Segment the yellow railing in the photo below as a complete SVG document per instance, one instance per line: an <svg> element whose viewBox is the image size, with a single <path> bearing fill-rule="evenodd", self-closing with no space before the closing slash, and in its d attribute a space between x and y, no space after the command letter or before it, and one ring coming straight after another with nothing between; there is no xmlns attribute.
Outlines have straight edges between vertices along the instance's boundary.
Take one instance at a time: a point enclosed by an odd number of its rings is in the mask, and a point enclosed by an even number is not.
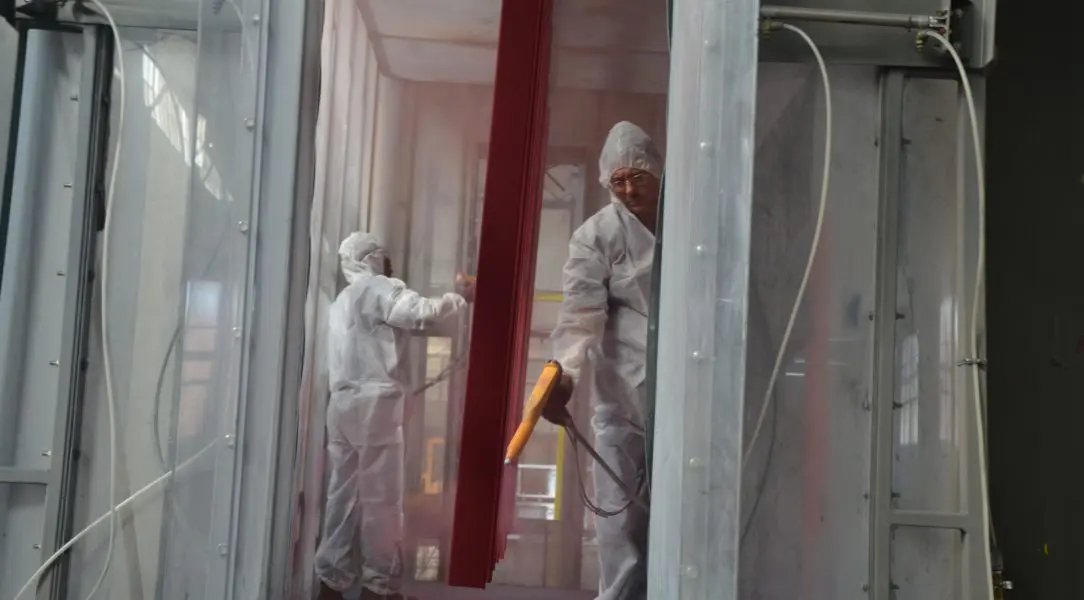
<svg viewBox="0 0 1084 600"><path fill-rule="evenodd" d="M555 303L559 303L563 301L563 294L559 293L536 292L534 299L538 302Z"/></svg>

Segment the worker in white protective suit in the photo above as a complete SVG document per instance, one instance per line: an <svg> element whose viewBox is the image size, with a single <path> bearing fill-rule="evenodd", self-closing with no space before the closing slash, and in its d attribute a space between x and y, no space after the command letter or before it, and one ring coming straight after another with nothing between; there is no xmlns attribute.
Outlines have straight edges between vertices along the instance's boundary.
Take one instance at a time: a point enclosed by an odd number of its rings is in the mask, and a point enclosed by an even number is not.
<svg viewBox="0 0 1084 600"><path fill-rule="evenodd" d="M323 533L314 564L321 583L318 599L337 599L360 583L362 600L381 598L401 599L403 508L403 415L408 393L405 354L409 334L448 325L466 310L473 297L473 285L461 280L458 293L448 293L438 298L423 297L392 276L390 261L376 236L358 231L345 239L339 249L340 263L347 285L330 307L328 352L330 401L327 412L328 450L330 469Z"/></svg>
<svg viewBox="0 0 1084 600"><path fill-rule="evenodd" d="M612 127L599 159L600 183L610 191L611 202L587 220L573 233L563 274L563 301L553 336L554 354L566 375L543 416L559 424L569 416L564 406L573 395L590 394L594 412L592 421L596 450L631 490L636 490L647 505L645 450L646 374L648 319L655 234L663 160L655 144L642 129L625 121ZM594 482L600 516L596 520L600 567L599 600L625 600L646 598L646 564L648 513L637 506L601 468L594 468Z"/></svg>

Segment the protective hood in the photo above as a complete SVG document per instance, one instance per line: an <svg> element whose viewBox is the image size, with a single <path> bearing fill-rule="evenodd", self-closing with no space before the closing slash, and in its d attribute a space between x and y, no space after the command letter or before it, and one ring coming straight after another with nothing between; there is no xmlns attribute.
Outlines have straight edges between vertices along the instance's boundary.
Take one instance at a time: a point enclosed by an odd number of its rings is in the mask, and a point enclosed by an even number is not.
<svg viewBox="0 0 1084 600"><path fill-rule="evenodd" d="M599 159L599 179L604 188L610 189L610 180L614 172L623 168L636 168L650 173L657 178L662 178L663 158L653 140L639 127L627 121L623 121L614 125L608 135Z"/></svg>
<svg viewBox="0 0 1084 600"><path fill-rule="evenodd" d="M384 273L385 250L377 237L373 234L365 232L354 232L343 241L339 249L340 264L344 275L348 283L353 283L365 276L379 275Z"/></svg>

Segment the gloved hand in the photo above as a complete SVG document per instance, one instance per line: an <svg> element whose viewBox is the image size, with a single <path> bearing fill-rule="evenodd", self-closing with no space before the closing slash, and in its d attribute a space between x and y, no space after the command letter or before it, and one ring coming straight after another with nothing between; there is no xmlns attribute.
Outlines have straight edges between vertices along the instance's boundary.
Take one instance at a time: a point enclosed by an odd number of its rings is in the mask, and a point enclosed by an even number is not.
<svg viewBox="0 0 1084 600"><path fill-rule="evenodd" d="M472 303L475 297L476 278L461 273L456 276L456 292L464 298L467 302Z"/></svg>
<svg viewBox="0 0 1084 600"><path fill-rule="evenodd" d="M571 377L566 374L562 374L561 378L550 395L546 405L542 413L543 418L552 423L559 426L566 426L571 420L571 416L567 409L567 405L571 399L574 386Z"/></svg>

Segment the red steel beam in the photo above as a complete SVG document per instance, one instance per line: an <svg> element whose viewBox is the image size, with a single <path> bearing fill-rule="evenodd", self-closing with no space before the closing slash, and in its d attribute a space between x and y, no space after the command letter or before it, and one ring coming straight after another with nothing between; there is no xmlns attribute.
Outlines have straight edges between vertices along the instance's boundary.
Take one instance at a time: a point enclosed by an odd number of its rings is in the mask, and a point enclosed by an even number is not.
<svg viewBox="0 0 1084 600"><path fill-rule="evenodd" d="M546 118L551 34L551 0L502 0L493 109L479 251L477 292L474 307L458 472L455 492L448 583L454 586L484 588L502 554L513 514L509 494L516 472L503 466L504 447L522 409L526 357L534 292L534 274L538 228L541 216L541 178L547 142Z"/></svg>

